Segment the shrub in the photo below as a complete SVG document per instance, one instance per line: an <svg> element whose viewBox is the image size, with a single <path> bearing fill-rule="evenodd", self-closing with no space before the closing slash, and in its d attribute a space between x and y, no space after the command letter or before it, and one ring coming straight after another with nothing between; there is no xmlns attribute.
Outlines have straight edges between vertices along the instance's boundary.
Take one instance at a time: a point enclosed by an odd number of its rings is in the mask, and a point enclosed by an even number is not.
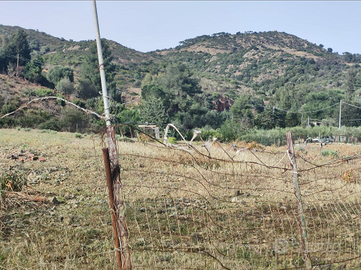
<svg viewBox="0 0 361 270"><path fill-rule="evenodd" d="M217 137L217 131L213 129L208 126L205 127L201 129L201 134L200 134L203 140L208 140L208 139L212 140L214 138L212 137Z"/></svg>
<svg viewBox="0 0 361 270"><path fill-rule="evenodd" d="M75 90L74 85L69 79L68 77L64 78L63 78L57 83L56 88L59 91L66 94L72 94L74 91Z"/></svg>
<svg viewBox="0 0 361 270"><path fill-rule="evenodd" d="M85 102L78 99L74 99L73 102L75 104L82 108L85 108L86 104Z"/></svg>
<svg viewBox="0 0 361 270"><path fill-rule="evenodd" d="M235 121L231 119L227 119L222 126L218 129L217 130L217 136L220 140L221 141L234 141L238 139L240 134L240 124Z"/></svg>
<svg viewBox="0 0 361 270"><path fill-rule="evenodd" d="M39 124L38 127L40 129L51 130L56 131L60 131L61 129L61 124L58 118L52 118L44 122Z"/></svg>
<svg viewBox="0 0 361 270"><path fill-rule="evenodd" d="M84 113L78 110L71 107L66 107L62 110L60 118L61 127L66 130L71 132L75 132L79 131L81 132L85 131L88 126L89 122L89 120Z"/></svg>
<svg viewBox="0 0 361 270"><path fill-rule="evenodd" d="M42 97L49 96L53 94L53 91L51 89L43 88L39 88L35 90L35 92L38 97Z"/></svg>
<svg viewBox="0 0 361 270"><path fill-rule="evenodd" d="M73 134L75 135L75 138L83 138L82 134L78 133Z"/></svg>
<svg viewBox="0 0 361 270"><path fill-rule="evenodd" d="M16 106L14 104L8 103L6 104L4 104L1 109L1 113L4 114L6 114L11 112L15 110L16 110Z"/></svg>
<svg viewBox="0 0 361 270"><path fill-rule="evenodd" d="M174 137L168 137L168 142L172 144L176 144L177 142L176 138Z"/></svg>
<svg viewBox="0 0 361 270"><path fill-rule="evenodd" d="M327 156L335 158L338 158L339 157L337 152L333 150L329 149L324 149L320 151L320 155L323 156Z"/></svg>
<svg viewBox="0 0 361 270"><path fill-rule="evenodd" d="M23 174L18 172L9 171L9 172L2 173L0 176L0 193L2 197L4 197L7 191L13 191L17 192L22 190L22 188L26 183L26 181Z"/></svg>
<svg viewBox="0 0 361 270"><path fill-rule="evenodd" d="M67 78L71 82L75 81L74 80L73 71L70 67L65 67L58 65L50 69L48 73L47 74L47 79L55 85L57 85L62 79Z"/></svg>

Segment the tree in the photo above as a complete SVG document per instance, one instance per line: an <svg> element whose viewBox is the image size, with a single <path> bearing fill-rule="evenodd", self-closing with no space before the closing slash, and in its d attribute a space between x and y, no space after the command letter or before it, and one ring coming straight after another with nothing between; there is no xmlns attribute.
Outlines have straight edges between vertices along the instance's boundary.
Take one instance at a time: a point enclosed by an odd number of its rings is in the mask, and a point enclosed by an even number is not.
<svg viewBox="0 0 361 270"><path fill-rule="evenodd" d="M275 128L276 125L275 120L275 110L270 106L266 106L263 112L262 112L258 114L257 115L255 119L255 124L258 128L265 129L271 129Z"/></svg>
<svg viewBox="0 0 361 270"><path fill-rule="evenodd" d="M352 101L353 99L353 95L355 91L356 77L357 73L356 69L352 68L351 69L350 68L346 74L346 98L348 101Z"/></svg>
<svg viewBox="0 0 361 270"><path fill-rule="evenodd" d="M16 32L10 36L9 41L9 42L6 47L6 54L8 55L9 63L14 63L12 64L17 65L17 60L19 65L20 66L24 66L29 62L31 58L30 54L31 50L27 39L27 35L23 29L21 29Z"/></svg>
<svg viewBox="0 0 361 270"><path fill-rule="evenodd" d="M0 73L6 73L7 68L8 64L8 60L6 55L6 51L2 48L0 48Z"/></svg>
<svg viewBox="0 0 361 270"><path fill-rule="evenodd" d="M167 120L168 118L164 108L162 100L153 96L150 96L147 100L143 101L141 106L140 107L140 115L143 122L147 122L150 124L155 124L158 126L163 127L167 124Z"/></svg>
<svg viewBox="0 0 361 270"><path fill-rule="evenodd" d="M70 81L68 77L65 77L60 80L56 86L56 89L61 92L67 94L72 94L74 91L74 84Z"/></svg>
<svg viewBox="0 0 361 270"><path fill-rule="evenodd" d="M165 94L163 90L159 85L153 83L151 84L145 85L142 89L141 96L143 100L146 100L152 97L158 98L162 98L161 99L165 97Z"/></svg>
<svg viewBox="0 0 361 270"><path fill-rule="evenodd" d="M42 75L42 68L44 64L44 60L41 56L37 55L34 55L31 60L31 61L26 64L23 71L24 77L26 79L33 82L41 82L44 78Z"/></svg>
<svg viewBox="0 0 361 270"><path fill-rule="evenodd" d="M97 53L97 46L95 40L90 46L88 52L85 56L83 65L81 67L80 74L80 81L87 81L87 84L91 84L93 89L94 87L97 93L101 92L101 82L99 70L99 65ZM114 81L115 71L115 66L112 62L112 58L113 59L109 45L105 39L101 39L102 50L103 54L104 65L107 87L109 94L113 99L119 102L121 101L121 93L116 89L116 85ZM84 97L88 94L83 93ZM89 95L92 96L92 94Z"/></svg>
<svg viewBox="0 0 361 270"><path fill-rule="evenodd" d="M47 75L47 79L55 85L57 85L62 79L67 78L68 78L70 82L73 82L74 80L73 71L70 67L66 67L59 65L53 67L48 71Z"/></svg>
<svg viewBox="0 0 361 270"><path fill-rule="evenodd" d="M85 99L95 98L95 97L99 96L99 89L97 89L95 85L89 80L88 79L84 79L80 81L78 86L77 89L77 93L78 97Z"/></svg>
<svg viewBox="0 0 361 270"><path fill-rule="evenodd" d="M188 67L184 64L172 64L166 68L165 73L155 79L155 83L159 85L163 89L165 93L166 107L167 112L170 116L174 116L178 112L184 112L191 106L194 95L202 93L201 88L199 84L199 80L193 77L193 74Z"/></svg>
<svg viewBox="0 0 361 270"><path fill-rule="evenodd" d="M251 96L249 95L241 95L236 99L234 103L230 109L230 113L233 114L234 119L238 120L239 123L244 127L248 127L253 126L253 122L254 116L252 112Z"/></svg>

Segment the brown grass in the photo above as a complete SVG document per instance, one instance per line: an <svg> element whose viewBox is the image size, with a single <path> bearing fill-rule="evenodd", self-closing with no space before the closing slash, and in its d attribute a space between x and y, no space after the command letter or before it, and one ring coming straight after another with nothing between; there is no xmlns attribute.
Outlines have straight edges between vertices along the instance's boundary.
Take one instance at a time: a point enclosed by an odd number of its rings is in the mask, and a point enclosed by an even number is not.
<svg viewBox="0 0 361 270"><path fill-rule="evenodd" d="M299 229L296 216L296 206L289 163L285 148L264 147L254 144L239 144L237 148L228 145L212 146L209 150L212 156L199 144L194 148L174 149L166 148L157 142L137 143L118 142L123 186L127 207L126 214L134 269L278 269L303 266ZM42 133L35 130L28 132L21 130L0 130L0 165L4 170L15 169L26 174L29 185L17 193L8 193L1 203L0 228L0 264L5 269L115 269L111 224L101 149L104 145L98 136L86 136L80 139L69 133ZM305 206L305 215L308 228L312 262L316 264L333 264L333 268L346 265L350 269L357 269L360 260L341 261L357 257L360 249L360 178L359 159L337 160L330 156L322 156L318 146L309 144L307 149L296 148L300 182ZM333 144L323 147L337 151L339 159L360 153L358 146ZM10 153L18 153L22 151L44 156L46 162L32 161L21 162L7 158Z"/></svg>

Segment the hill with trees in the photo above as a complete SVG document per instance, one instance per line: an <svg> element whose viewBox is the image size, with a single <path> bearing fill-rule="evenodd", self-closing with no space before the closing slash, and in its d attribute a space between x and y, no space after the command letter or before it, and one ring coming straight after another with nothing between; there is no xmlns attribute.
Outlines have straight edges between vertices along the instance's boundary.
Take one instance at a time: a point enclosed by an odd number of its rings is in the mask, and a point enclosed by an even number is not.
<svg viewBox="0 0 361 270"><path fill-rule="evenodd" d="M326 126L337 126L340 100L344 102L342 108L342 125L358 127L361 123L359 118L361 103L361 55L345 52L341 54L290 34L275 31L265 32L250 32L231 34L223 32L210 35L205 35L182 41L174 48L142 53L106 39L102 40L108 88L111 98L111 111L117 123L152 123L163 126L170 121L186 131L196 128L203 129L204 133L217 134L225 140L235 139L253 129L289 128L317 123ZM95 40L75 41L56 38L40 31L0 25L0 109L3 116L33 98L52 95L64 98L84 108L102 113L102 101ZM2 127L12 126L33 127L61 130L76 130L86 131L98 128L103 123L93 116L87 116L57 100L45 100L42 106L51 109L41 110L35 106L24 109L10 117L2 118L0 123ZM123 135L132 131L126 127L122 127Z"/></svg>

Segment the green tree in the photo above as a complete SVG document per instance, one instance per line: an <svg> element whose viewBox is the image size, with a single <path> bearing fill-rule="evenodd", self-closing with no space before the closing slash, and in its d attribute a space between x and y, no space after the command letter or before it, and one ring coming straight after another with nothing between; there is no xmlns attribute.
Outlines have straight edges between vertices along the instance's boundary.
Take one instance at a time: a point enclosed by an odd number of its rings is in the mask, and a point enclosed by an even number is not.
<svg viewBox="0 0 361 270"><path fill-rule="evenodd" d="M44 78L42 75L42 70L44 63L44 59L40 56L38 55L34 55L31 60L31 61L26 64L23 71L24 77L26 79L33 82L41 82Z"/></svg>
<svg viewBox="0 0 361 270"><path fill-rule="evenodd" d="M56 86L56 89L61 92L67 94L71 94L73 93L75 89L74 88L74 84L70 81L68 77L65 77L60 80Z"/></svg>
<svg viewBox="0 0 361 270"><path fill-rule="evenodd" d="M168 114L172 117L178 112L185 112L191 106L192 102L192 98L197 94L202 93L201 88L199 84L199 80L193 77L193 74L189 68L184 64L173 64L168 66L164 74L156 78L155 83L159 85L163 89L165 93L164 97L166 109Z"/></svg>
<svg viewBox="0 0 361 270"><path fill-rule="evenodd" d="M77 93L78 97L85 99L90 99L99 96L99 89L97 89L95 85L89 80L88 79L84 79L80 81L78 86L77 89Z"/></svg>
<svg viewBox="0 0 361 270"><path fill-rule="evenodd" d="M27 35L23 29L21 29L16 32L10 36L9 41L9 42L6 47L6 55L7 53L9 63L11 63L15 65L17 64L17 59L19 59L19 66L24 66L29 62L31 58L30 54L31 50L27 39Z"/></svg>
<svg viewBox="0 0 361 270"><path fill-rule="evenodd" d="M102 91L101 86L101 82L99 70L99 65L97 53L97 46L95 40L90 46L80 70L80 81L87 81L87 84L91 83L98 93ZM103 54L104 66L106 80L108 93L116 102L121 102L121 93L116 89L116 85L114 81L115 71L116 66L112 62L113 57L109 46L107 40L101 38L102 50ZM84 97L88 94L83 93ZM92 96L92 94L89 95Z"/></svg>
<svg viewBox="0 0 361 270"><path fill-rule="evenodd" d="M60 117L60 126L64 129L70 132L83 131L87 128L89 124L89 120L88 119L84 113L72 107L65 106L62 110Z"/></svg>
<svg viewBox="0 0 361 270"><path fill-rule="evenodd" d="M153 84L148 84L143 87L142 88L141 96L143 100L147 100L152 97L164 99L165 95L165 93L161 87L159 85L152 83Z"/></svg>
<svg viewBox="0 0 361 270"><path fill-rule="evenodd" d="M334 89L326 90L327 89L316 92L312 92L306 95L304 103L301 108L299 112L307 112L303 115L306 117L311 117L309 118L320 120L328 118L332 118L337 119L338 117L338 113L339 107L334 105L339 104L340 100L344 98L343 92L339 89Z"/></svg>
<svg viewBox="0 0 361 270"><path fill-rule="evenodd" d="M47 75L47 79L55 85L56 85L64 78L68 78L70 82L73 82L74 80L73 70L69 67L65 67L60 65L58 65L53 67L48 71Z"/></svg>
<svg viewBox="0 0 361 270"><path fill-rule="evenodd" d="M132 124L139 123L141 120L138 107L128 108L123 107L125 106L121 106L121 110L116 115L115 120L117 124L122 124L127 123ZM133 125L122 125L119 127L117 127L117 132L119 132L123 135L128 136L134 136L135 132Z"/></svg>
<svg viewBox="0 0 361 270"><path fill-rule="evenodd" d="M8 59L6 53L6 51L2 48L0 48L0 73L6 73L7 68L8 64Z"/></svg>
<svg viewBox="0 0 361 270"><path fill-rule="evenodd" d="M275 116L276 113L272 106L266 106L263 112L262 112L258 114L257 115L255 119L255 126L262 129L270 129L275 128L276 124L275 122L276 114Z"/></svg>
<svg viewBox="0 0 361 270"><path fill-rule="evenodd" d="M242 95L236 99L234 103L230 109L230 112L234 119L238 121L241 125L243 127L249 127L253 126L253 122L254 116L252 110L253 107L251 101L251 96L249 95Z"/></svg>
<svg viewBox="0 0 361 270"><path fill-rule="evenodd" d="M140 107L140 115L141 119L143 122L147 122L150 124L155 124L160 127L164 127L167 123L168 117L165 111L162 100L151 95L148 99L143 101L141 106Z"/></svg>
<svg viewBox="0 0 361 270"><path fill-rule="evenodd" d="M348 70L346 74L346 100L350 102L351 101L353 100L353 96L355 92L356 78L357 73L356 69L352 68Z"/></svg>

